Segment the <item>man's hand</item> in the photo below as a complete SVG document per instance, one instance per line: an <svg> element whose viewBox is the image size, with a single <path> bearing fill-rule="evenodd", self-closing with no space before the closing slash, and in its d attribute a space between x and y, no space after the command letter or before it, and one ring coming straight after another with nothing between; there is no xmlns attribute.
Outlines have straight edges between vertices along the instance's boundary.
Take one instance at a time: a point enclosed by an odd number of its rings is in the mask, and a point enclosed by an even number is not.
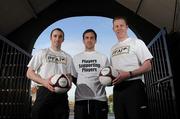
<svg viewBox="0 0 180 119"><path fill-rule="evenodd" d="M51 85L53 85L51 81L50 81L52 77L52 76L47 80L43 80L42 85L48 89L53 92L55 91L53 86Z"/></svg>
<svg viewBox="0 0 180 119"><path fill-rule="evenodd" d="M129 72L121 71L120 70L118 75L112 82L113 85L117 85L118 84L124 80L130 77L130 76Z"/></svg>

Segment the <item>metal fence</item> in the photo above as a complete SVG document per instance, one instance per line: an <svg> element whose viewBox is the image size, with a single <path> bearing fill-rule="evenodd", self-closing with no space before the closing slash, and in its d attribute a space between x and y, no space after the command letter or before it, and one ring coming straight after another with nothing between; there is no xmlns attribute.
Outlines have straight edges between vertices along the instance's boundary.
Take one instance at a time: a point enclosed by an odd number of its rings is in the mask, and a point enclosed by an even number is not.
<svg viewBox="0 0 180 119"><path fill-rule="evenodd" d="M26 119L30 118L31 101L30 90L30 82L31 81L26 78L26 72L27 64L29 61L31 57L31 55L27 53L16 45L9 41L5 38L2 36L0 36L0 119Z"/></svg>
<svg viewBox="0 0 180 119"><path fill-rule="evenodd" d="M177 111L176 107L176 103L174 89L173 77L172 73L171 68L166 41L166 32L163 28L151 42L148 46L153 56L154 56L152 64L153 64L153 69L152 71L145 74L145 82L147 87L146 90L148 95L149 105L150 119L178 119Z"/></svg>

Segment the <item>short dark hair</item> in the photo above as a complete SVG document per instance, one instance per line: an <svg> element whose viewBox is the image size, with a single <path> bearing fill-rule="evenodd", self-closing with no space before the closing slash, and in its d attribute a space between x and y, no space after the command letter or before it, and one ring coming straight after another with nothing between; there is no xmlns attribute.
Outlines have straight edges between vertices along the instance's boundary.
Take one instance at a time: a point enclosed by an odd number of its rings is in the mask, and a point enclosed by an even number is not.
<svg viewBox="0 0 180 119"><path fill-rule="evenodd" d="M86 33L92 32L95 36L95 41L97 39L97 35L95 31L92 29L88 29L84 31L83 36L83 40L84 38Z"/></svg>
<svg viewBox="0 0 180 119"><path fill-rule="evenodd" d="M121 19L125 21L126 25L128 25L128 22L126 17L124 16L115 16L113 19L113 24L115 20L117 20Z"/></svg>
<svg viewBox="0 0 180 119"><path fill-rule="evenodd" d="M52 33L56 30L60 31L61 33L62 31L63 37L63 41L64 39L64 31L63 30L59 28L56 28L52 30L50 34L51 38L52 37Z"/></svg>

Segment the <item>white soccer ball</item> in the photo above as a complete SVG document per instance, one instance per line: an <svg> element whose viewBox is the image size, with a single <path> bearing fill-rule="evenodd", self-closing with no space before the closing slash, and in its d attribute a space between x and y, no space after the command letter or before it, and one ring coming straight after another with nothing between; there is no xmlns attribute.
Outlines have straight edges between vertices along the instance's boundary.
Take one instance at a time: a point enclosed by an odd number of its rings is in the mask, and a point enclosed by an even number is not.
<svg viewBox="0 0 180 119"><path fill-rule="evenodd" d="M102 68L100 71L99 76L99 80L102 85L107 86L112 86L112 80L114 80L118 75L118 71L111 66L109 66Z"/></svg>
<svg viewBox="0 0 180 119"><path fill-rule="evenodd" d="M56 93L64 93L68 92L71 87L71 81L70 80L66 75L62 74L56 74L50 79L52 80L50 80L53 85L54 88Z"/></svg>

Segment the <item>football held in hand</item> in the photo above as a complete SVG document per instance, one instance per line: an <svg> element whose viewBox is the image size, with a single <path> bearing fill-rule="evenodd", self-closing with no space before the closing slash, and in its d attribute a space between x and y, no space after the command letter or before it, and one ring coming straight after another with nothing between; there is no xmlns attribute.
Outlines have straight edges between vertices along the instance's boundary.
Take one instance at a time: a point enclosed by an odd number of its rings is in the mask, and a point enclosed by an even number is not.
<svg viewBox="0 0 180 119"><path fill-rule="evenodd" d="M69 78L64 74L55 74L51 79L50 81L52 82L54 88L56 93L64 93L68 92L71 87L71 82Z"/></svg>
<svg viewBox="0 0 180 119"><path fill-rule="evenodd" d="M99 76L99 80L102 85L107 86L112 86L112 82L118 75L118 71L111 66L109 66L102 68L100 71Z"/></svg>

